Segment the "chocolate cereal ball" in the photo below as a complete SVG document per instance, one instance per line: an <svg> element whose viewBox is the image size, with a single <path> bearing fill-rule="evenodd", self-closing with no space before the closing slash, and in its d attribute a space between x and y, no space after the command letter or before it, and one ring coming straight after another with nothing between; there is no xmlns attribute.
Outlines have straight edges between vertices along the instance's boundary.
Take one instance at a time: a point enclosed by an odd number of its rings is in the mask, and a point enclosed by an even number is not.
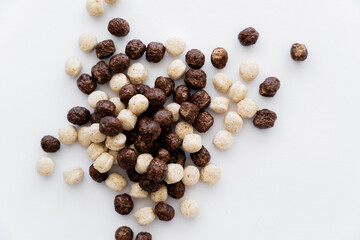
<svg viewBox="0 0 360 240"><path fill-rule="evenodd" d="M104 84L110 81L112 76L111 74L110 67L103 61L101 61L96 64L96 65L92 67L91 72L93 78L96 82L100 84Z"/></svg>
<svg viewBox="0 0 360 240"><path fill-rule="evenodd" d="M168 167L166 163L158 158L153 158L155 159L152 159L148 167L147 168L147 179L148 179L155 182L162 182L165 178L167 174L168 170Z"/></svg>
<svg viewBox="0 0 360 240"><path fill-rule="evenodd" d="M204 65L205 61L205 56L200 50L196 49L191 49L191 50L187 52L185 57L186 61L186 62L189 66L190 67L194 69L199 69Z"/></svg>
<svg viewBox="0 0 360 240"><path fill-rule="evenodd" d="M191 88L196 90L200 89L205 88L207 80L207 76L205 72L201 70L191 69L186 72L184 82Z"/></svg>
<svg viewBox="0 0 360 240"><path fill-rule="evenodd" d="M214 119L211 114L207 111L203 111L203 112L199 114L193 126L197 131L201 133L206 132L211 128L214 122Z"/></svg>
<svg viewBox="0 0 360 240"><path fill-rule="evenodd" d="M97 182L100 183L106 180L108 176L108 173L107 172L103 173L101 173L97 170L94 168L93 163L89 168L89 174L92 179Z"/></svg>
<svg viewBox="0 0 360 240"><path fill-rule="evenodd" d="M162 90L158 88L151 88L145 92L145 96L149 101L149 105L152 106L156 107L157 106L163 106L166 102L166 95L163 90Z"/></svg>
<svg viewBox="0 0 360 240"><path fill-rule="evenodd" d="M171 157L168 163L170 164L171 163L179 164L183 166L184 167L185 167L186 157L185 152L181 149L177 149L177 150L171 153Z"/></svg>
<svg viewBox="0 0 360 240"><path fill-rule="evenodd" d="M164 136L163 140L163 144L166 149L171 152L173 152L177 150L182 144L182 140L175 132L171 132Z"/></svg>
<svg viewBox="0 0 360 240"><path fill-rule="evenodd" d="M206 164L210 162L211 158L211 156L207 149L203 146L202 147L198 152L190 154L191 158L196 166L200 167L204 167Z"/></svg>
<svg viewBox="0 0 360 240"><path fill-rule="evenodd" d="M83 93L88 94L92 93L96 88L97 87L97 83L95 81L90 75L86 74L81 74L79 78L77 80L77 85L78 87Z"/></svg>
<svg viewBox="0 0 360 240"><path fill-rule="evenodd" d="M114 200L114 207L116 212L122 215L127 215L133 210L134 204L130 195L129 195L125 193L123 194L117 195Z"/></svg>
<svg viewBox="0 0 360 240"><path fill-rule="evenodd" d="M173 219L175 215L175 211L173 207L170 205L166 203L162 202L159 202L155 207L154 211L158 218L162 221L169 221Z"/></svg>
<svg viewBox="0 0 360 240"><path fill-rule="evenodd" d="M121 73L128 69L130 65L130 59L127 55L123 53L119 53L111 58L109 62L109 65L112 71L116 73Z"/></svg>
<svg viewBox="0 0 360 240"><path fill-rule="evenodd" d="M150 233L146 232L141 232L139 233L138 233L135 240L152 240L152 235Z"/></svg>
<svg viewBox="0 0 360 240"><path fill-rule="evenodd" d="M137 135L134 142L135 147L138 152L143 153L149 153L151 151L153 143L153 139L152 136L144 135Z"/></svg>
<svg viewBox="0 0 360 240"><path fill-rule="evenodd" d="M122 37L126 36L129 32L130 31L130 27L128 23L125 19L119 18L115 18L111 20L110 19L108 26L108 31L113 35L118 37Z"/></svg>
<svg viewBox="0 0 360 240"><path fill-rule="evenodd" d="M138 120L138 128L137 126L138 132L141 136L142 135L150 136L152 140L153 140L157 139L160 135L161 133L161 129L160 124L149 117L148 117L145 116Z"/></svg>
<svg viewBox="0 0 360 240"><path fill-rule="evenodd" d="M211 55L211 61L214 67L219 69L223 69L226 65L228 60L228 55L227 51L223 48L218 48L214 49Z"/></svg>
<svg viewBox="0 0 360 240"><path fill-rule="evenodd" d="M105 40L103 41L98 43L95 48L97 57L100 59L103 59L109 57L115 53L116 49L113 41L111 40Z"/></svg>
<svg viewBox="0 0 360 240"><path fill-rule="evenodd" d="M147 174L144 174L139 177L139 186L145 191L149 192L149 193L158 191L160 189L161 185L161 183L155 182L147 178Z"/></svg>
<svg viewBox="0 0 360 240"><path fill-rule="evenodd" d="M193 124L197 118L199 114L199 110L200 111L198 106L192 103L188 102L183 102L179 110L179 113L183 120L191 124Z"/></svg>
<svg viewBox="0 0 360 240"><path fill-rule="evenodd" d="M134 150L129 148L125 148L121 150L120 150L117 156L117 160L118 164L122 169L127 170L135 167L137 156Z"/></svg>
<svg viewBox="0 0 360 240"><path fill-rule="evenodd" d="M127 104L131 98L137 94L137 89L135 85L131 84L125 84L120 90L119 95L121 102Z"/></svg>
<svg viewBox="0 0 360 240"><path fill-rule="evenodd" d="M305 61L308 55L308 52L306 46L304 44L294 43L291 48L290 54L291 52L291 57L292 57L294 61Z"/></svg>
<svg viewBox="0 0 360 240"><path fill-rule="evenodd" d="M99 124L99 131L103 134L107 136L114 136L118 135L121 131L121 123L119 119L115 117L111 116L107 116L103 118L102 118Z"/></svg>
<svg viewBox="0 0 360 240"><path fill-rule="evenodd" d="M130 230L132 229L126 226L121 226L123 227L119 227L115 233L115 240L133 240L133 235L134 235L132 230Z"/></svg>
<svg viewBox="0 0 360 240"><path fill-rule="evenodd" d="M174 101L179 104L180 104L184 102L188 102L190 98L190 88L186 85L179 85L175 90L173 97Z"/></svg>
<svg viewBox="0 0 360 240"><path fill-rule="evenodd" d="M169 151L164 148L160 148L160 150L159 148L155 156L159 159L165 162L165 163L169 161L170 161L171 157L171 155Z"/></svg>
<svg viewBox="0 0 360 240"><path fill-rule="evenodd" d="M45 135L41 140L41 146L44 151L50 153L57 152L60 148L60 141L56 138L52 136L48 135Z"/></svg>
<svg viewBox="0 0 360 240"><path fill-rule="evenodd" d="M243 46L249 46L254 44L257 42L259 35L259 34L254 28L250 27L241 31L238 35L238 39Z"/></svg>
<svg viewBox="0 0 360 240"><path fill-rule="evenodd" d="M81 126L82 125L86 124L90 119L90 114L89 110L83 107L77 106L72 108L68 111L67 118L70 123Z"/></svg>
<svg viewBox="0 0 360 240"><path fill-rule="evenodd" d="M173 122L173 119L172 114L169 110L163 109L162 109L157 112L156 112L154 116L154 120L158 122L159 123L161 127L168 126Z"/></svg>
<svg viewBox="0 0 360 240"><path fill-rule="evenodd" d="M155 88L158 88L164 91L164 92L167 97L171 95L174 91L175 86L175 82L170 78L161 76L157 78L156 77L155 84Z"/></svg>
<svg viewBox="0 0 360 240"><path fill-rule="evenodd" d="M128 176L130 180L130 181L135 182L139 182L139 179L140 175L134 168L130 168L132 169L129 169L126 171Z"/></svg>
<svg viewBox="0 0 360 240"><path fill-rule="evenodd" d="M262 110L257 111L253 121L254 126L260 129L265 129L273 127L277 118L277 117L276 113L270 110L266 109L262 109Z"/></svg>
<svg viewBox="0 0 360 240"><path fill-rule="evenodd" d="M164 56L165 52L165 47L162 43L156 42L151 42L147 45L146 52L146 57L147 61L157 63L161 61Z"/></svg>
<svg viewBox="0 0 360 240"><path fill-rule="evenodd" d="M192 96L191 94L190 102L198 106L200 110L202 110L206 109L209 105L211 101L211 97L210 96L206 91L202 90L197 90Z"/></svg>
<svg viewBox="0 0 360 240"><path fill-rule="evenodd" d="M265 79L263 83L261 83L259 87L259 91L260 95L264 96L265 97L274 97L277 91L279 90L280 86L280 81L275 77L269 77Z"/></svg>
<svg viewBox="0 0 360 240"><path fill-rule="evenodd" d="M167 185L168 190L168 194L173 198L175 199L179 199L183 197L185 192L185 186L183 182L181 181L178 182L174 184L171 184Z"/></svg>
<svg viewBox="0 0 360 240"><path fill-rule="evenodd" d="M146 91L150 89L151 88L147 85L143 84L136 84L135 86L137 90L138 94L140 94L144 95Z"/></svg>
<svg viewBox="0 0 360 240"><path fill-rule="evenodd" d="M142 41L137 39L132 39L134 40L129 41L126 47L125 51L126 55L128 55L130 59L135 60L139 59L144 54L146 50L146 46Z"/></svg>
<svg viewBox="0 0 360 240"><path fill-rule="evenodd" d="M107 116L114 116L115 114L116 107L114 103L108 100L101 100L96 103L96 104L94 112L96 114L98 114L104 117Z"/></svg>

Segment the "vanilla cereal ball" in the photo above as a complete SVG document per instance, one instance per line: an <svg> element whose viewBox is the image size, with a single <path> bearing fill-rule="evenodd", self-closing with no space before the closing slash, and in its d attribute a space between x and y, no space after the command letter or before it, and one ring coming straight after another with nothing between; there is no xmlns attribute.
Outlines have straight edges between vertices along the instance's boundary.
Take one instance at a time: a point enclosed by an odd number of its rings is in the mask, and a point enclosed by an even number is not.
<svg viewBox="0 0 360 240"><path fill-rule="evenodd" d="M105 11L105 5L103 0L87 0L86 4L86 8L88 12L91 16L96 17L103 15Z"/></svg>
<svg viewBox="0 0 360 240"><path fill-rule="evenodd" d="M180 106L179 104L175 103L171 103L169 104L164 108L167 110L171 112L172 113L173 121L173 122L177 122L180 118L179 112Z"/></svg>
<svg viewBox="0 0 360 240"><path fill-rule="evenodd" d="M182 146L185 151L189 153L194 153L200 151L200 150L202 147L202 139L200 135L196 134L189 134L184 137Z"/></svg>
<svg viewBox="0 0 360 240"><path fill-rule="evenodd" d="M128 109L138 116L140 115L147 110L149 105L149 101L144 95L140 94L137 94L130 98L128 105Z"/></svg>
<svg viewBox="0 0 360 240"><path fill-rule="evenodd" d="M184 174L184 170L182 166L183 165L171 163L169 164L168 165L168 170L167 175L165 179L165 182L169 184L173 184L179 182L183 178Z"/></svg>
<svg viewBox="0 0 360 240"><path fill-rule="evenodd" d="M99 171L100 173L104 173L109 171L112 166L113 166L114 158L113 156L106 152L104 152L96 159L93 165L95 169Z"/></svg>
<svg viewBox="0 0 360 240"><path fill-rule="evenodd" d="M165 202L167 200L168 196L168 194L167 189L165 185L162 185L158 191L150 193L150 199L154 202L158 203L159 202Z"/></svg>
<svg viewBox="0 0 360 240"><path fill-rule="evenodd" d="M245 81L251 81L255 79L258 76L259 72L259 68L258 64L254 61L246 61L242 63L240 67L240 74L241 78Z"/></svg>
<svg viewBox="0 0 360 240"><path fill-rule="evenodd" d="M155 219L155 213L154 213L152 208L150 207L142 207L144 208L140 208L134 215L134 216L136 220L140 226L144 226L149 224L153 222Z"/></svg>
<svg viewBox="0 0 360 240"><path fill-rule="evenodd" d="M184 40L178 37L173 37L169 39L168 39L165 44L166 49L169 54L173 56L177 56L183 53L185 49L186 45Z"/></svg>
<svg viewBox="0 0 360 240"><path fill-rule="evenodd" d="M139 63L134 63L129 67L127 71L127 75L132 83L135 84L140 84L144 82L147 78L148 74L148 72L146 68L143 64Z"/></svg>
<svg viewBox="0 0 360 240"><path fill-rule="evenodd" d="M233 82L232 78L227 75L223 73L219 72L213 78L213 84L216 90L217 90L222 93L223 93L227 92L230 87L232 86Z"/></svg>
<svg viewBox="0 0 360 240"><path fill-rule="evenodd" d="M124 133L119 133L118 135L114 136L113 137L109 136L106 137L105 146L111 150L116 151L118 151L124 148L125 147L126 139L127 141L126 135L122 134Z"/></svg>
<svg viewBox="0 0 360 240"><path fill-rule="evenodd" d="M233 111L230 111L225 115L224 120L224 126L227 131L232 132L237 132L241 130L243 124L243 120L242 119L237 113Z"/></svg>
<svg viewBox="0 0 360 240"><path fill-rule="evenodd" d="M182 215L187 218L192 218L198 215L200 208L199 204L196 200L192 199L188 199L181 201L180 206L180 210Z"/></svg>
<svg viewBox="0 0 360 240"><path fill-rule="evenodd" d="M239 81L238 81L234 83L230 89L229 93L229 97L233 102L237 103L245 98L248 91L248 89L244 84Z"/></svg>
<svg viewBox="0 0 360 240"><path fill-rule="evenodd" d="M100 155L108 150L103 144L95 143L93 143L88 147L87 152L87 153L90 158L91 159L95 161Z"/></svg>
<svg viewBox="0 0 360 240"><path fill-rule="evenodd" d="M115 191L121 191L126 187L127 183L126 179L121 175L117 173L111 173L105 181L106 185L111 189Z"/></svg>
<svg viewBox="0 0 360 240"><path fill-rule="evenodd" d="M80 49L84 52L90 52L94 49L97 44L97 38L94 34L90 33L85 33L81 34L78 40L78 44Z"/></svg>
<svg viewBox="0 0 360 240"><path fill-rule="evenodd" d="M137 121L137 116L131 111L127 109L122 109L117 117L120 120L122 128L127 131L134 129Z"/></svg>
<svg viewBox="0 0 360 240"><path fill-rule="evenodd" d="M213 111L217 113L224 113L228 111L229 105L230 104L230 100L224 97L218 96L211 99L210 108Z"/></svg>
<svg viewBox="0 0 360 240"><path fill-rule="evenodd" d="M81 145L86 147L90 146L91 142L92 143L90 139L90 128L88 127L81 127L78 132L78 141Z"/></svg>
<svg viewBox="0 0 360 240"><path fill-rule="evenodd" d="M180 79L185 73L186 71L186 66L184 62L178 59L177 59L170 63L170 64L167 70L168 75L171 79L176 80Z"/></svg>
<svg viewBox="0 0 360 240"><path fill-rule="evenodd" d="M108 153L114 157L114 160L113 165L118 165L117 161L117 157L118 153L117 151L109 150Z"/></svg>
<svg viewBox="0 0 360 240"><path fill-rule="evenodd" d="M99 91L95 91L90 94L89 94L88 98L88 102L91 107L94 108L96 107L96 103L101 100L108 100L109 98L107 94L105 92L101 91L97 90Z"/></svg>
<svg viewBox="0 0 360 240"><path fill-rule="evenodd" d="M232 135L229 131L225 130L221 130L214 136L213 141L214 146L220 150L225 150L229 148L233 145L234 139Z"/></svg>
<svg viewBox="0 0 360 240"><path fill-rule="evenodd" d="M119 0L105 0L106 3L112 5L116 4L118 1Z"/></svg>
<svg viewBox="0 0 360 240"><path fill-rule="evenodd" d="M116 108L115 111L115 116L117 116L120 112L122 110L126 108L126 105L123 103L121 101L119 97L114 97L109 100L110 101L114 103Z"/></svg>
<svg viewBox="0 0 360 240"><path fill-rule="evenodd" d="M68 59L67 60L65 64L65 70L66 74L72 77L74 77L78 76L81 71L82 67L82 62L78 58L72 57Z"/></svg>
<svg viewBox="0 0 360 240"><path fill-rule="evenodd" d="M95 123L90 126L90 128L89 139L94 143L100 143L105 141L106 137L106 135L102 134L99 129L99 123Z"/></svg>
<svg viewBox="0 0 360 240"><path fill-rule="evenodd" d="M187 186L191 186L195 185L198 181L200 177L200 173L197 167L193 165L189 165L184 168L184 175L182 179L182 182Z"/></svg>
<svg viewBox="0 0 360 240"><path fill-rule="evenodd" d="M113 75L109 83L110 88L117 94L119 94L121 88L126 85L129 84L130 84L130 82L126 75L122 73L118 73Z"/></svg>
<svg viewBox="0 0 360 240"><path fill-rule="evenodd" d="M243 118L249 118L253 117L256 113L258 109L258 107L256 103L253 99L247 98L246 98L242 100L237 104L237 111L239 115Z"/></svg>
<svg viewBox="0 0 360 240"><path fill-rule="evenodd" d="M51 158L47 157L41 157L37 162L37 170L40 175L47 176L51 175L53 173L55 164L54 165L54 161Z"/></svg>
<svg viewBox="0 0 360 240"><path fill-rule="evenodd" d="M79 183L80 183L83 178L84 174L84 171L79 167L72 167L70 168L69 168L63 172L63 176L65 181L68 185L75 185Z"/></svg>
<svg viewBox="0 0 360 240"><path fill-rule="evenodd" d="M186 122L182 121L176 124L175 131L178 136L182 139L184 139L185 136L189 134L193 134L194 132L193 126Z"/></svg>
<svg viewBox="0 0 360 240"><path fill-rule="evenodd" d="M76 142L77 140L77 135L78 137L77 131L75 127L70 125L66 125L62 127L58 130L58 136L60 141L64 144L72 144Z"/></svg>
<svg viewBox="0 0 360 240"><path fill-rule="evenodd" d="M147 198L148 194L148 192L144 190L140 187L139 183L137 182L138 183L133 183L131 187L129 195L134 198L138 199L142 199Z"/></svg>
<svg viewBox="0 0 360 240"><path fill-rule="evenodd" d="M137 159L135 167L135 171L139 173L139 174L143 174L147 172L147 169L150 163L153 158L153 156L151 154L147 153L143 153L138 156Z"/></svg>
<svg viewBox="0 0 360 240"><path fill-rule="evenodd" d="M214 164L207 164L206 166L201 169L200 176L201 180L206 183L212 185L216 184L220 179L221 177L221 169L217 166Z"/></svg>

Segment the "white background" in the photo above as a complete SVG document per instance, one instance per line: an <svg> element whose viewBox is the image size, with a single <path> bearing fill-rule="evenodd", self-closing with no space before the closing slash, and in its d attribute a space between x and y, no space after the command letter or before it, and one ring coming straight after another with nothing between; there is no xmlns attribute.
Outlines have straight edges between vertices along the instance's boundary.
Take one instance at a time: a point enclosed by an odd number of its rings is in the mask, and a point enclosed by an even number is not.
<svg viewBox="0 0 360 240"><path fill-rule="evenodd" d="M359 114L360 16L360 2L355 0L303 0L299 1L279 0L196 0L171 1L167 0L122 0L114 7L107 6L105 15L96 19L89 16L85 9L85 0L70 0L56 1L0 0L0 55L1 107L0 144L1 148L0 169L0 239L62 240L67 239L112 239L117 226L128 225L136 232L149 230L155 240L180 239L309 240L360 240L360 203ZM187 189L186 197L198 199L202 210L196 219L187 220L180 215L178 201L168 200L176 209L176 218L170 223L157 221L146 227L138 227L132 215L140 206L155 205L149 201L135 201L135 208L130 216L120 216L112 209L115 194L103 184L94 183L87 174L91 161L86 154L86 150L78 144L62 147L58 153L49 155L55 160L56 166L52 177L43 177L37 174L35 166L38 158L47 155L41 150L39 142L42 136L48 134L57 135L57 129L67 123L66 114L71 107L78 105L88 107L87 97L77 89L75 80L64 74L64 63L69 56L76 56L83 60L83 72L89 73L96 60L94 53L83 54L77 47L77 38L83 32L93 32L101 40L111 38L115 40L118 52L123 52L127 42L136 37L146 42L155 41L165 42L170 36L180 36L186 40L187 49L198 48L205 52L207 64L204 68L208 75L207 89L212 96L217 95L210 81L216 71L208 61L214 47L225 47L229 53L229 63L223 71L239 81L238 69L242 61L252 59L258 62L261 70L257 79L250 83L248 96L254 98L261 108L269 108L279 115L274 129L260 130L253 127L251 120L245 120L242 131L235 135L235 145L225 153L217 150L211 144L212 136L222 128L222 116L217 116L215 125L203 138L212 155L212 161L221 167L223 175L221 181L214 187L202 183ZM258 85L268 76L277 76L281 81L281 88L273 100L258 95ZM131 26L130 34L123 38L116 38L107 33L107 22L114 17L126 18ZM63 182L62 170L75 165L81 166L86 172L84 180L78 186L70 187ZM247 48L240 45L237 39L239 31L251 25L261 33L256 45ZM160 64L151 64L141 59L149 70L148 84L152 85L157 76L166 74L166 67L174 58L167 54ZM292 61L289 55L290 45L295 42L306 43L309 52L308 60L300 63Z"/></svg>

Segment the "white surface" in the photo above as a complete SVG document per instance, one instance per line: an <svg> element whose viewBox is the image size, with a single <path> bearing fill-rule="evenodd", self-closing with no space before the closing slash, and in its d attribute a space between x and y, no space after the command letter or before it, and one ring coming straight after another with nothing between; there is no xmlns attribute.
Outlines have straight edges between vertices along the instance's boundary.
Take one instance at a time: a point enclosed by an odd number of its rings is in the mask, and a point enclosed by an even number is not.
<svg viewBox="0 0 360 240"><path fill-rule="evenodd" d="M358 73L360 60L359 1L353 0L335 1L241 0L184 0L180 1L158 0L122 0L114 7L106 6L106 15L96 19L89 16L85 9L85 0L39 1L4 1L0 2L1 135L0 142L2 153L0 164L0 239L58 240L63 239L112 239L117 226L128 225L136 232L151 231L155 240L176 239L317 240L360 240L360 194L359 123L360 83ZM78 50L77 41L80 34L89 31L95 33L99 40L113 38L119 51L124 51L125 44L131 39L140 38L146 43L152 40L164 42L174 34L186 39L187 49L198 48L206 53L207 90L215 97L211 79L216 72L209 60L212 49L221 45L229 51L229 62L224 71L239 81L238 68L243 60L256 59L260 66L260 75L250 84L248 96L258 101L260 107L274 110L279 115L275 128L263 131L254 128L250 120L245 120L243 129L235 137L235 145L228 152L219 152L212 147L211 138L222 126L222 116L217 117L216 125L202 138L212 153L212 162L222 167L223 177L215 187L202 184L187 188L186 197L197 199L202 207L199 216L191 220L183 218L179 211L179 201L169 200L176 210L176 217L171 223L157 221L144 228L138 226L132 216L138 208L153 203L135 200L135 208L130 216L120 216L113 209L113 199L116 194L102 184L97 184L87 175L79 185L70 187L64 183L61 171L77 164L87 171L92 161L86 156L86 150L78 144L71 146L63 146L57 154L49 154L55 161L55 171L51 177L42 177L36 171L36 160L45 155L38 144L44 134L56 134L59 127L67 123L66 116L67 110L76 105L88 106L86 96L77 89L75 80L65 75L63 66L68 56L77 56L83 60L83 72L89 72L96 61L94 53L86 54ZM127 19L131 26L131 33L126 38L114 38L107 31L107 21L118 16ZM281 80L281 88L274 99L263 98L257 93L260 82L266 77L275 75ZM244 48L237 41L238 31L253 25L261 34L256 46ZM160 64L148 64L144 57L140 60L150 69L147 83L151 84L158 75L166 74L167 65L175 58L167 55ZM306 62L296 63L290 59L289 50L293 42L306 43L310 55Z"/></svg>

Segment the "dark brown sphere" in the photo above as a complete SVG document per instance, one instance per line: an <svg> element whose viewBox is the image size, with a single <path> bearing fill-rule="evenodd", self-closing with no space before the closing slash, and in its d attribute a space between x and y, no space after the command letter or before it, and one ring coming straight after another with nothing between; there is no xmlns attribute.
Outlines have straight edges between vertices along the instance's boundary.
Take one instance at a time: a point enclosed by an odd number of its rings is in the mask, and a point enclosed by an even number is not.
<svg viewBox="0 0 360 240"><path fill-rule="evenodd" d="M254 28L250 27L247 28L241 31L238 35L238 39L243 46L249 46L254 44L257 42L259 35L259 34Z"/></svg>
<svg viewBox="0 0 360 240"><path fill-rule="evenodd" d="M109 116L115 116L115 113L116 107L114 103L108 100L101 100L97 102L94 111L94 113L101 115L102 117Z"/></svg>
<svg viewBox="0 0 360 240"><path fill-rule="evenodd" d="M56 138L52 136L48 135L45 135L41 140L41 146L44 151L50 153L57 152L60 148L60 141Z"/></svg>
<svg viewBox="0 0 360 240"><path fill-rule="evenodd" d="M166 203L162 202L159 202L155 207L154 211L156 215L159 219L159 220L164 221L169 221L173 219L175 215L175 211L173 207L170 205Z"/></svg>
<svg viewBox="0 0 360 240"><path fill-rule="evenodd" d="M202 111L204 112L200 113L195 121L194 125L193 125L196 130L201 133L206 132L213 126L214 120L213 116L207 111Z"/></svg>
<svg viewBox="0 0 360 240"><path fill-rule="evenodd" d="M294 43L291 48L290 52L291 56L294 61L304 61L306 60L308 55L308 51L305 45L304 44Z"/></svg>
<svg viewBox="0 0 360 240"><path fill-rule="evenodd" d="M191 124L193 124L196 120L198 116L200 111L198 106L192 103L188 102L183 102L180 107L179 112L179 113L183 120Z"/></svg>
<svg viewBox="0 0 360 240"><path fill-rule="evenodd" d="M120 99L122 103L127 104L131 98L132 97L136 95L138 93L137 90L136 86L132 84L126 84L120 89L119 94Z"/></svg>
<svg viewBox="0 0 360 240"><path fill-rule="evenodd" d="M179 85L175 90L174 95L173 93L173 98L174 102L180 104L184 102L188 102L190 99L190 88L186 85Z"/></svg>
<svg viewBox="0 0 360 240"><path fill-rule="evenodd" d="M163 90L162 90L158 88L151 88L147 90L144 96L149 100L149 105L152 106L163 106L166 102L166 95Z"/></svg>
<svg viewBox="0 0 360 240"><path fill-rule="evenodd" d="M115 117L111 116L106 116L100 120L99 127L99 131L103 134L107 136L114 136L118 135L121 131L122 130L121 125L121 123L119 119Z"/></svg>
<svg viewBox="0 0 360 240"><path fill-rule="evenodd" d="M152 181L156 182L160 182L164 180L166 176L168 171L168 167L166 163L163 161L157 158L154 158L150 163L147 169L147 178Z"/></svg>
<svg viewBox="0 0 360 240"><path fill-rule="evenodd" d="M106 173L101 173L97 170L94 168L93 163L89 168L89 174L92 179L97 182L100 183L106 180L108 176L108 175L107 171Z"/></svg>
<svg viewBox="0 0 360 240"><path fill-rule="evenodd" d="M110 19L108 26L108 31L113 35L119 37L123 37L127 35L129 33L130 29L129 23L124 19L120 18L115 18L111 20Z"/></svg>
<svg viewBox="0 0 360 240"><path fill-rule="evenodd" d="M209 94L204 90L198 90L193 94L191 95L190 102L198 106L200 110L205 110L209 105L211 101L211 98Z"/></svg>
<svg viewBox="0 0 360 240"><path fill-rule="evenodd" d="M173 118L172 113L168 110L164 109L160 109L162 110L157 111L154 116L154 120L159 123L161 127L168 126L173 122Z"/></svg>
<svg viewBox="0 0 360 240"><path fill-rule="evenodd" d="M193 69L191 69L186 72L184 82L191 88L196 90L205 88L207 81L207 76L205 72L201 70Z"/></svg>
<svg viewBox="0 0 360 240"><path fill-rule="evenodd" d="M155 88L158 88L164 91L164 92L167 97L171 95L174 91L175 86L175 82L170 78L161 76L159 77L157 77L155 81Z"/></svg>
<svg viewBox="0 0 360 240"><path fill-rule="evenodd" d="M264 129L271 128L274 126L276 119L277 121L277 117L276 113L270 110L266 109L258 110L253 120L253 122L254 126L260 129Z"/></svg>
<svg viewBox="0 0 360 240"><path fill-rule="evenodd" d="M143 190L152 193L150 192L155 192L159 190L161 186L161 183L155 182L147 178L147 174L144 174L139 177L139 185Z"/></svg>
<svg viewBox="0 0 360 240"><path fill-rule="evenodd" d="M119 227L115 233L115 240L133 240L133 234L134 236L132 229L126 226L121 226L123 227Z"/></svg>
<svg viewBox="0 0 360 240"><path fill-rule="evenodd" d="M142 41L137 39L132 39L134 40L129 41L126 47L125 51L126 55L128 55L130 59L135 60L139 59L144 54L146 50L146 46Z"/></svg>
<svg viewBox="0 0 360 240"><path fill-rule="evenodd" d="M114 207L116 212L122 215L127 215L133 210L134 204L130 195L126 194L119 194L121 195L117 195L114 200Z"/></svg>
<svg viewBox="0 0 360 240"><path fill-rule="evenodd" d="M151 42L147 45L146 52L146 57L147 61L157 63L161 61L164 56L165 52L165 47L162 43L156 42Z"/></svg>
<svg viewBox="0 0 360 240"><path fill-rule="evenodd" d="M171 197L175 199L179 199L183 197L185 193L185 186L183 182L181 181L178 182L174 184L171 184L167 185L168 193Z"/></svg>
<svg viewBox="0 0 360 240"><path fill-rule="evenodd" d="M181 149L177 149L177 150L171 153L171 157L168 163L173 163L183 165L181 166L185 167L186 157L185 152Z"/></svg>
<svg viewBox="0 0 360 240"><path fill-rule="evenodd" d="M228 55L227 51L223 48L218 48L214 49L211 55L211 61L214 67L219 69L223 69L226 65L228 60Z"/></svg>
<svg viewBox="0 0 360 240"><path fill-rule="evenodd" d="M97 57L100 59L103 59L109 57L114 54L116 50L115 45L113 41L109 39L110 40L105 40L101 42L98 43L95 48Z"/></svg>
<svg viewBox="0 0 360 240"><path fill-rule="evenodd" d="M86 74L81 74L79 78L77 80L77 85L78 87L83 93L88 94L92 93L96 88L97 87L97 83L95 81L90 75Z"/></svg>
<svg viewBox="0 0 360 240"><path fill-rule="evenodd" d="M199 69L204 65L205 61L205 56L200 50L196 49L191 49L191 50L187 52L185 58L187 63L189 67L195 69Z"/></svg>
<svg viewBox="0 0 360 240"><path fill-rule="evenodd" d="M100 84L104 84L110 81L112 77L111 70L110 72L110 67L103 61L101 61L96 64L96 65L92 67L91 71L92 77L96 82Z"/></svg>
<svg viewBox="0 0 360 240"><path fill-rule="evenodd" d="M109 62L110 69L114 72L117 73L121 73L128 69L130 65L130 59L127 55L123 53L120 53L112 57L111 58Z"/></svg>
<svg viewBox="0 0 360 240"><path fill-rule="evenodd" d="M166 149L171 152L173 152L177 150L182 144L182 139L174 132L172 132L164 136L163 140L163 144Z"/></svg>
<svg viewBox="0 0 360 240"><path fill-rule="evenodd" d="M280 87L280 80L275 77L269 77L265 79L263 83L261 83L259 87L259 94L265 97L274 97L279 89Z"/></svg>
<svg viewBox="0 0 360 240"><path fill-rule="evenodd" d="M146 232L141 232L139 233L138 233L135 240L152 240L152 235L150 233Z"/></svg>
<svg viewBox="0 0 360 240"><path fill-rule="evenodd" d="M210 162L211 158L211 156L207 149L203 146L202 147L198 152L190 154L191 158L196 166L201 167L203 167Z"/></svg>
<svg viewBox="0 0 360 240"><path fill-rule="evenodd" d="M135 167L137 156L134 150L129 148L125 148L121 150L120 151L117 156L117 160L118 164L122 169L127 170Z"/></svg>
<svg viewBox="0 0 360 240"><path fill-rule="evenodd" d="M89 110L83 107L77 106L72 108L68 111L67 118L70 123L81 126L82 125L86 124L90 119L90 114Z"/></svg>

